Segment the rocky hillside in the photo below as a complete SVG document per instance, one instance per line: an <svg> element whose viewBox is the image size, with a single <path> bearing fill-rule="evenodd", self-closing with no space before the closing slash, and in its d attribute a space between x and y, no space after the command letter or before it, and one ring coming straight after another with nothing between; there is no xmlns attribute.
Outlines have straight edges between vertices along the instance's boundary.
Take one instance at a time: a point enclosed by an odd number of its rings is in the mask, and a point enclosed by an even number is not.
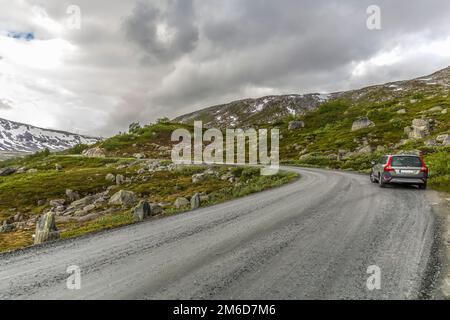
<svg viewBox="0 0 450 320"><path fill-rule="evenodd" d="M230 103L214 106L181 116L174 119L175 122L190 124L195 120L202 120L205 127L231 128L236 127L248 127L252 125L269 124L281 118L288 116L296 116L304 114L308 111L314 110L322 103L328 100L333 95L317 94L309 94L303 95L293 94L291 95L268 96L256 99L247 99L236 101Z"/></svg>
<svg viewBox="0 0 450 320"><path fill-rule="evenodd" d="M0 152L14 153L29 152L33 152L47 148L52 151L58 151L70 148L78 144L92 144L98 142L99 138L85 136L66 132L39 128L29 125L15 122L3 119L0 118Z"/></svg>
<svg viewBox="0 0 450 320"><path fill-rule="evenodd" d="M431 185L437 189L450 191L450 116L448 112L450 105L450 66L430 75L408 80L397 81L354 90L323 95L293 95L266 97L258 99L247 99L205 109L174 119L185 124L200 119L209 126L226 127L277 127L281 130L280 151L280 160L286 163L362 171L370 169L370 161L379 158L382 154L389 153L406 152L423 153L430 166Z"/></svg>
<svg viewBox="0 0 450 320"><path fill-rule="evenodd" d="M411 97L411 101L418 100L423 96L429 98L436 95L448 95L450 88L450 66L431 75L409 80L399 81L367 87L355 90L325 94L309 94L301 95L295 94L263 97L256 99L245 99L210 107L177 117L173 121L187 124L191 124L194 120L202 120L205 127L213 127L226 128L255 126L274 123L289 116L295 117L304 115L306 112L315 110L323 103L335 100L345 100L354 103L367 102L365 103L389 101Z"/></svg>

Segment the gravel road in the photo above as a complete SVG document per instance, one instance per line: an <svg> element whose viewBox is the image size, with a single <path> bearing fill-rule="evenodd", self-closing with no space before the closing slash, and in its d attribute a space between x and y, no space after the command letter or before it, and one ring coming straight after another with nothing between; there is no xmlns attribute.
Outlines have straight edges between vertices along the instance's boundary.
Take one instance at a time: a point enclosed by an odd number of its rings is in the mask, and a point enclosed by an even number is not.
<svg viewBox="0 0 450 320"><path fill-rule="evenodd" d="M111 231L0 255L0 299L277 299L402 299L433 298L431 285L435 280L439 265L437 254L439 223L426 196L434 191L422 191L412 187L390 187L383 189L369 182L367 175L312 169L284 168L301 173L301 179L285 186L221 204L174 216L144 222ZM66 288L67 266L78 265L81 271L81 290L70 290ZM377 265L381 272L381 288L370 291L367 287L367 267Z"/></svg>

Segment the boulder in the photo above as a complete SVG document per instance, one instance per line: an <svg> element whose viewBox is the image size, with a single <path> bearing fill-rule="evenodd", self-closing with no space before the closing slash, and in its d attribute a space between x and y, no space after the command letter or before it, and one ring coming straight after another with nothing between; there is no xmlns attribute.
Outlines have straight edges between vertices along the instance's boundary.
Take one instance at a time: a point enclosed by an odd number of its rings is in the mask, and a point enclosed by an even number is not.
<svg viewBox="0 0 450 320"><path fill-rule="evenodd" d="M295 120L294 121L290 121L288 125L288 130L292 131L293 130L297 130L305 127L305 125L303 121Z"/></svg>
<svg viewBox="0 0 450 320"><path fill-rule="evenodd" d="M430 134L431 124L430 126L430 121L425 119L414 119L412 122L412 126L408 127L405 128L404 131L408 136L409 139L423 139Z"/></svg>
<svg viewBox="0 0 450 320"><path fill-rule="evenodd" d="M145 174L146 170L145 168L141 168L137 170L137 174L140 175Z"/></svg>
<svg viewBox="0 0 450 320"><path fill-rule="evenodd" d="M5 233L10 232L15 230L15 226L12 224L8 224L7 221L3 221L3 223L4 224L0 225L0 234L3 233Z"/></svg>
<svg viewBox="0 0 450 320"><path fill-rule="evenodd" d="M135 221L142 221L148 217L157 215L163 212L163 210L161 206L157 204L153 203L149 203L145 200L141 200L138 204L138 205L133 208L133 216Z"/></svg>
<svg viewBox="0 0 450 320"><path fill-rule="evenodd" d="M197 184L195 183L199 183L206 180L207 179L207 175L204 173L200 173L192 175L191 180L192 178L192 183Z"/></svg>
<svg viewBox="0 0 450 320"><path fill-rule="evenodd" d="M425 141L424 144L426 146L437 146L439 145L436 141L432 139L429 139Z"/></svg>
<svg viewBox="0 0 450 320"><path fill-rule="evenodd" d="M441 143L443 146L447 146L450 145L450 134L441 134L436 137L436 141Z"/></svg>
<svg viewBox="0 0 450 320"><path fill-rule="evenodd" d="M396 112L398 114L406 114L406 109L401 109Z"/></svg>
<svg viewBox="0 0 450 320"><path fill-rule="evenodd" d="M443 110L444 109L440 106L437 106L433 107L427 110L428 113L441 113Z"/></svg>
<svg viewBox="0 0 450 320"><path fill-rule="evenodd" d="M174 206L178 209L188 206L190 203L187 199L183 197L180 197L176 199L174 203Z"/></svg>
<svg viewBox="0 0 450 320"><path fill-rule="evenodd" d="M115 205L130 206L134 205L137 201L137 199L135 193L131 191L123 190L119 190L121 191L116 192L110 199L108 203L111 205Z"/></svg>
<svg viewBox="0 0 450 320"><path fill-rule="evenodd" d="M70 202L72 202L80 199L80 195L76 192L70 189L66 189L66 195Z"/></svg>
<svg viewBox="0 0 450 320"><path fill-rule="evenodd" d="M0 176L7 176L12 174L16 172L17 170L15 168L7 167L5 168L1 168L0 171Z"/></svg>
<svg viewBox="0 0 450 320"><path fill-rule="evenodd" d="M196 209L200 207L200 195L197 193L191 197L190 202L191 208L192 210Z"/></svg>
<svg viewBox="0 0 450 320"><path fill-rule="evenodd" d="M49 241L60 239L60 235L56 227L55 220L55 213L51 212L47 212L41 215L36 224L36 229L35 233L34 244L38 244L43 243Z"/></svg>
<svg viewBox="0 0 450 320"><path fill-rule="evenodd" d="M150 215L153 216L160 214L163 212L163 208L158 204L154 203L150 203Z"/></svg>
<svg viewBox="0 0 450 320"><path fill-rule="evenodd" d="M65 204L66 200L64 199L52 199L54 200L50 200L49 205L50 203L50 206L55 208L59 206L63 206Z"/></svg>
<svg viewBox="0 0 450 320"><path fill-rule="evenodd" d="M105 178L105 180L109 181L110 182L115 182L116 180L116 178L114 174L110 173L108 173Z"/></svg>
<svg viewBox="0 0 450 320"><path fill-rule="evenodd" d="M119 174L116 177L116 184L119 185L123 184L125 181L125 177L123 175Z"/></svg>
<svg viewBox="0 0 450 320"><path fill-rule="evenodd" d="M437 136L435 140L438 142L442 142L450 136L449 134L441 134Z"/></svg>
<svg viewBox="0 0 450 320"><path fill-rule="evenodd" d="M20 173L25 173L27 169L26 167L21 167L17 169L16 173L22 174Z"/></svg>
<svg viewBox="0 0 450 320"><path fill-rule="evenodd" d="M137 153L133 155L134 158L139 159L144 159L145 157L145 155L140 153Z"/></svg>
<svg viewBox="0 0 450 320"><path fill-rule="evenodd" d="M32 169L27 170L27 173L31 173L30 174L38 172L38 170L34 168L30 168Z"/></svg>
<svg viewBox="0 0 450 320"><path fill-rule="evenodd" d="M355 153L360 154L368 154L373 152L373 147L369 145L367 145L362 147L361 147L356 150Z"/></svg>
<svg viewBox="0 0 450 320"><path fill-rule="evenodd" d="M138 204L138 205L133 208L133 215L134 221L142 221L147 217L150 215L150 206L148 202L144 200L141 200Z"/></svg>
<svg viewBox="0 0 450 320"><path fill-rule="evenodd" d="M57 171L61 171L63 169L62 165L58 164L55 164L55 170Z"/></svg>
<svg viewBox="0 0 450 320"><path fill-rule="evenodd" d="M412 121L412 125L413 129L415 127L427 129L429 130L430 128L430 124L428 120L422 119L413 119Z"/></svg>
<svg viewBox="0 0 450 320"><path fill-rule="evenodd" d="M99 147L95 147L93 148L87 149L82 152L82 155L86 157L106 157L106 152L103 148Z"/></svg>
<svg viewBox="0 0 450 320"><path fill-rule="evenodd" d="M353 122L352 126L351 131L355 131L366 128L375 126L375 124L370 120L366 117L363 117Z"/></svg>

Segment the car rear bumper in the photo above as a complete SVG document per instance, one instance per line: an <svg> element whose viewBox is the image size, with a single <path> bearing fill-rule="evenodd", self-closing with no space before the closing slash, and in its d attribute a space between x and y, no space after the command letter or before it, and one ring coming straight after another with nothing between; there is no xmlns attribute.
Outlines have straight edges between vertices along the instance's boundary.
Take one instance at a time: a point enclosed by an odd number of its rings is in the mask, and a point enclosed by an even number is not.
<svg viewBox="0 0 450 320"><path fill-rule="evenodd" d="M426 179L412 178L399 178L395 177L397 178L386 179L388 180L386 182L390 183L409 184L424 184L426 183Z"/></svg>

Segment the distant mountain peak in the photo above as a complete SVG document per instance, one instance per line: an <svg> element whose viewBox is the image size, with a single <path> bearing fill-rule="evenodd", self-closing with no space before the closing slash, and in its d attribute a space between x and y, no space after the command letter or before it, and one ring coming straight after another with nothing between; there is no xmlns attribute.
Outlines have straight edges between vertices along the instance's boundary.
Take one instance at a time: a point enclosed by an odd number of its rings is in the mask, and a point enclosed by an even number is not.
<svg viewBox="0 0 450 320"><path fill-rule="evenodd" d="M34 152L47 148L52 151L59 151L70 148L78 144L93 144L100 140L100 138L87 136L61 131L41 128L30 125L12 121L0 118L0 152Z"/></svg>

